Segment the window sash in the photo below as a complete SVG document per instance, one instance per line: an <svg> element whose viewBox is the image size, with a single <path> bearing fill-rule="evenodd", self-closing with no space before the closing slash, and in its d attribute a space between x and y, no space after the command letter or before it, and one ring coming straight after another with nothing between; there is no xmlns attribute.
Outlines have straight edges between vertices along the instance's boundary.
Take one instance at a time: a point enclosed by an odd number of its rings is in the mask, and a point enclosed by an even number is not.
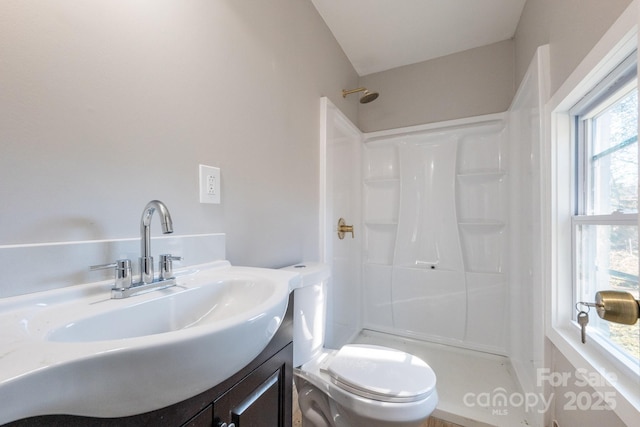
<svg viewBox="0 0 640 427"><path fill-rule="evenodd" d="M599 114L626 97L633 91L638 91L637 79L631 82L626 81L623 88L618 88L610 93L610 97L604 100L600 99L600 103L606 101L606 109L600 104L595 105L589 104L590 110L583 111L581 115L574 116L575 128L575 177L576 181L574 209L574 215L592 215L590 212L596 209L594 192L596 188L595 176L593 169L596 162L621 150L638 143L638 133L621 142L596 153L593 152L594 140L593 120Z"/></svg>
<svg viewBox="0 0 640 427"><path fill-rule="evenodd" d="M628 139L599 153L592 155L591 162L595 162L599 159L612 154L638 141L638 136L636 135Z"/></svg>
<svg viewBox="0 0 640 427"><path fill-rule="evenodd" d="M638 225L638 213L620 213L616 212L608 215L576 215L572 217L573 228L575 229L577 225L627 225L629 226Z"/></svg>
<svg viewBox="0 0 640 427"><path fill-rule="evenodd" d="M584 295L598 289L597 281L591 281L598 276L587 273L588 279L582 276L585 272L583 263L592 261L590 257L584 258L584 243L583 239L584 228L590 226L618 226L633 227L638 231L638 213L631 214L615 213L610 215L578 215L571 218L572 226L572 299L577 308L577 301L583 301L594 302ZM588 329L589 336L604 350L632 371L638 367L638 358L629 353L628 349L623 350L620 343L615 338L607 336L596 326L592 325ZM638 273L626 272L614 270L609 268L604 274L612 277L623 278L627 281L637 284L639 280ZM572 317L574 327L579 328L577 321L577 310L573 310ZM590 243L596 244L596 240ZM582 281L587 280L587 284ZM598 268L596 263L595 268Z"/></svg>
<svg viewBox="0 0 640 427"><path fill-rule="evenodd" d="M607 157L634 144L638 144L637 125L635 135L628 133L626 139L608 147L596 147L594 121L603 113L630 94L634 90L638 90L635 52L629 57L579 102L569 113L574 125L574 197L571 221L572 247L572 282L571 293L574 304L588 297L584 296L599 286L608 286L588 267L584 271L585 261L589 266L594 261L588 248L591 244L598 245L597 241L591 242L591 238L587 237L587 247L583 239L585 230L592 226L615 226L634 227L638 230L638 213L606 212L607 208L597 206L594 192L602 182L594 182L594 164L605 161ZM623 349L615 338L607 336L599 327L592 325L589 329L589 337L608 355L632 371L638 371L638 361L627 349ZM626 271L627 279L631 283L638 283L638 272ZM576 321L577 311L573 310L571 318L575 329L579 328ZM605 275L617 277L621 272L610 270ZM611 205L612 210L621 208Z"/></svg>

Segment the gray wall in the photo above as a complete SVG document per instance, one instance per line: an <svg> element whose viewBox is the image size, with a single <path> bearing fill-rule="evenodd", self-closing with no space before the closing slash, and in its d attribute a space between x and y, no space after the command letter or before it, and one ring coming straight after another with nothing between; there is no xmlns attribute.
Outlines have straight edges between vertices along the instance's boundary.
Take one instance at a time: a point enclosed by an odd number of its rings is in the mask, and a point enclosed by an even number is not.
<svg viewBox="0 0 640 427"><path fill-rule="evenodd" d="M317 256L318 97L326 95L366 132L490 113L506 110L537 44L551 43L552 91L557 88L631 0L528 0L514 41L507 41L441 58L359 78L310 2L293 0L255 1L116 0L112 1L35 0L28 2L7 0L0 3L0 163L0 244L99 239L136 236L141 208L152 198L163 199L173 212L177 234L227 231L229 258L235 263L269 266ZM197 200L197 167L199 163L222 167L223 202L221 206L200 205ZM382 92L376 103L359 106L355 97L343 100L339 90L361 84Z"/></svg>
<svg viewBox="0 0 640 427"><path fill-rule="evenodd" d="M44 0L0 2L0 245L44 242L137 237L142 209L150 199L162 199L172 212L176 234L227 232L227 256L234 264L274 266L318 257L318 171L319 97L327 96L355 122L357 105L341 98L340 89L357 85L358 76L309 0L253 0L116 0L106 1ZM222 205L201 205L198 201L198 163L222 168ZM160 233L154 219L153 235Z"/></svg>
<svg viewBox="0 0 640 427"><path fill-rule="evenodd" d="M359 105L358 122L361 129L366 132L403 127L506 111L514 95L514 41L504 41L490 45L419 63L361 77L360 85L380 93L380 97L373 103Z"/></svg>
<svg viewBox="0 0 640 427"><path fill-rule="evenodd" d="M363 131L368 132L500 112L507 110L538 46L550 43L551 69L551 93L555 92L605 32L631 2L631 0L527 0L514 39L419 63L361 77L360 85L380 92L380 98L373 103L359 106L358 123Z"/></svg>
<svg viewBox="0 0 640 427"><path fill-rule="evenodd" d="M555 92L625 9L633 0L527 0L515 35L516 79L517 85L521 81L538 46L546 44L550 44L551 80L551 95Z"/></svg>
<svg viewBox="0 0 640 427"><path fill-rule="evenodd" d="M585 427L623 427L627 425L611 410L603 410L604 404L597 399L594 388L586 384L584 379L576 374L576 369L559 351L554 350L551 355L549 363L549 372L557 376L552 380L542 380L544 385L553 385L550 389L553 394L553 401L551 418L557 421L560 427L580 426ZM589 410L581 409L586 406L598 408ZM618 397L614 395L607 398L615 401ZM591 371L586 375L594 375ZM576 403L577 395L580 400ZM589 398L585 399L587 393ZM585 400L590 400L586 404Z"/></svg>

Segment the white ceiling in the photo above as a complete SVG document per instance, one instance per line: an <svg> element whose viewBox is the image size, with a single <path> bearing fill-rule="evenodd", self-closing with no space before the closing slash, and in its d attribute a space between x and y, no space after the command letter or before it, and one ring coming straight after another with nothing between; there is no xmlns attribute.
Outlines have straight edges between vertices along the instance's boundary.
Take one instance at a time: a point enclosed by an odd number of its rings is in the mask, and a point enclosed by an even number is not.
<svg viewBox="0 0 640 427"><path fill-rule="evenodd" d="M513 37L526 0L311 0L360 76L422 61L509 39Z"/></svg>

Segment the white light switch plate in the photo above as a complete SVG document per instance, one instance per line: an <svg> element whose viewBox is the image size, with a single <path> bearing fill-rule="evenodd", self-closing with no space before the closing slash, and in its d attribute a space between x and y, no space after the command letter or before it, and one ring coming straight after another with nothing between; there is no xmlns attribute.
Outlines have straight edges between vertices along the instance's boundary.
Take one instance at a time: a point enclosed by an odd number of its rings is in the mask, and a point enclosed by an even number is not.
<svg viewBox="0 0 640 427"><path fill-rule="evenodd" d="M199 185L200 203L216 204L220 204L220 168L203 165L199 165Z"/></svg>

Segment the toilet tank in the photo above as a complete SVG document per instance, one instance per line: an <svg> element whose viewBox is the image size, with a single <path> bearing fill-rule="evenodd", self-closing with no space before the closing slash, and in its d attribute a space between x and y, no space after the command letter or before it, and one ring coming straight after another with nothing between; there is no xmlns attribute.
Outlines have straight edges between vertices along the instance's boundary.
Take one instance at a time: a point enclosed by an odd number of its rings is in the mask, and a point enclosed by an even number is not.
<svg viewBox="0 0 640 427"><path fill-rule="evenodd" d="M330 277L330 268L327 264L319 263L302 263L283 269L301 274L301 280L294 290L293 325L293 361L294 367L300 366L317 356L321 351L324 344L326 311L327 293L327 284Z"/></svg>

